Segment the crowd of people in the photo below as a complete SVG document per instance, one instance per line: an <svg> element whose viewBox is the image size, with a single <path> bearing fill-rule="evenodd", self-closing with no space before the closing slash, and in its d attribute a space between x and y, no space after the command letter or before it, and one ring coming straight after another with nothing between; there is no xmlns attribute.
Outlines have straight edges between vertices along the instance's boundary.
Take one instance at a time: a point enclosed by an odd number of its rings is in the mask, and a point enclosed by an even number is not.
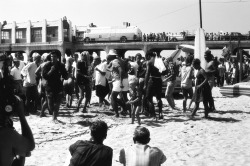
<svg viewBox="0 0 250 166"><path fill-rule="evenodd" d="M177 38L177 40L194 40L195 35L194 33L190 34L188 32L184 31L183 31L179 33L166 32L158 33L152 33L152 32L148 34L144 33L142 37L142 41L147 42L159 42L176 41L174 38ZM238 33L220 32L216 33L212 32L207 32L205 35L205 39L209 41L213 41L232 40L239 40L237 39L244 40L249 40L250 38L250 31L248 35L242 35ZM180 39L181 35L183 37Z"/></svg>
<svg viewBox="0 0 250 166"><path fill-rule="evenodd" d="M0 57L0 103L0 138L4 140L0 142L0 158L6 158L0 161L0 165L9 165L13 159L13 153L17 162L24 163L24 159L35 146L32 133L26 121L25 116L38 113L40 105L40 117L46 117L46 109L51 116L52 115L54 123L58 123L59 108L62 103L62 99L65 98L66 106L71 108L74 95L77 99L77 105L75 112L80 112L86 113L91 102L92 91L94 89L99 100L99 107L109 107L110 111L114 111L115 117L130 115L132 125L136 121L141 126L141 114L157 119L163 119L162 90L163 82L167 82L165 97L169 105L171 111L181 110L185 113L191 107L192 101L196 104L191 111L190 118L194 117L199 107L200 102L203 102L204 108L204 117L209 118L208 114L216 109L212 95L212 89L215 85L220 86L224 86L224 79L227 84L237 83L239 75L239 64L237 60L232 61L221 59L217 60L208 49L204 54L204 58L207 64L206 68L201 68L201 60L195 59L193 55L189 55L181 59L180 70L177 69L172 57L166 58L159 57L155 52L149 50L146 54L144 59L140 53L136 54L134 59L125 59L115 50L110 50L106 59L101 60L99 56L94 57L87 51L82 52L81 54L67 55L61 63L59 54L54 51L43 57L37 53L33 53L27 64L24 63L22 54L17 52L14 58L10 56L6 55ZM71 157L70 166L89 163L85 165L100 165L100 163L108 165L112 165L112 148L103 145L103 141L107 135L107 124L102 121L97 121L92 124L90 128L91 132L91 141L79 141L69 147ZM129 149L122 149L120 153L120 162L126 165L154 165L153 163L162 163L167 159L159 149L150 148L147 144L150 140L149 130L144 127L136 127L133 140L134 140L135 146ZM183 97L183 108L176 108L173 93L176 83L176 77L181 77L181 85ZM9 116L13 109L17 110L22 129L22 135L18 134L13 128L13 123ZM242 78L248 76L249 72L249 59L243 66ZM157 100L157 110L155 107L153 101L154 96ZM7 148L7 144L14 148L14 152ZM145 157L138 159L135 153ZM192 100L187 104L188 97ZM14 135L10 140L8 135ZM85 97L83 107L82 102Z"/></svg>

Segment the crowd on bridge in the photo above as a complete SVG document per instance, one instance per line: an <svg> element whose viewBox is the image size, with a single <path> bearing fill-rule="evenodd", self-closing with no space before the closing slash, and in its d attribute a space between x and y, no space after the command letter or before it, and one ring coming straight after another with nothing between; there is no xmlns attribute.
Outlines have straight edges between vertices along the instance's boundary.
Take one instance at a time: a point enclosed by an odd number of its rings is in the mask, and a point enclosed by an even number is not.
<svg viewBox="0 0 250 166"><path fill-rule="evenodd" d="M142 37L142 41L147 42L161 42L176 41L194 40L195 34L193 33L191 34L187 32L183 31L179 33L168 32L156 33L150 33L148 34L144 33ZM205 35L205 39L208 41L219 41L238 40L250 40L250 31L248 35L242 35L238 33L226 32L220 32L216 33L212 32L207 32Z"/></svg>

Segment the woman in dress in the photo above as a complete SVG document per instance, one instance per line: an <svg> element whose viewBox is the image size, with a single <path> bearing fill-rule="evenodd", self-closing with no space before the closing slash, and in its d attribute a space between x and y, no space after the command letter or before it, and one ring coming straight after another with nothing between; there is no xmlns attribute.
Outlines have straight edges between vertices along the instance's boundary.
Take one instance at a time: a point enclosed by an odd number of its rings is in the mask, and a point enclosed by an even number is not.
<svg viewBox="0 0 250 166"><path fill-rule="evenodd" d="M212 96L211 93L211 89L209 85L207 76L204 69L202 67L201 69L200 63L201 63L199 59L194 59L192 63L193 67L197 70L196 78L195 91L193 98L194 103L195 101L195 106L191 116L193 117L196 113L199 107L199 103L202 101L203 101L205 117L206 119L208 116L209 110L208 103Z"/></svg>

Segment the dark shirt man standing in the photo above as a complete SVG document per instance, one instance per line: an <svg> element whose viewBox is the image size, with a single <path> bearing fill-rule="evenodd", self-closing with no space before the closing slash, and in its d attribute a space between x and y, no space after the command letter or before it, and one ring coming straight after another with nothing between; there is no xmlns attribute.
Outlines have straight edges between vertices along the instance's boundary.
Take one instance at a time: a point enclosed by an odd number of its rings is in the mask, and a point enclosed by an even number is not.
<svg viewBox="0 0 250 166"><path fill-rule="evenodd" d="M153 100L153 96L156 96L158 106L159 110L159 119L163 119L162 110L162 102L161 98L162 84L161 74L159 71L159 69L154 66L156 54L155 52L149 51L148 53L147 51L146 58L148 58L149 59L147 65L146 73L145 76L144 91L146 91L146 100L148 104L149 112L152 115L150 116L156 117L154 105Z"/></svg>
<svg viewBox="0 0 250 166"><path fill-rule="evenodd" d="M63 83L61 79L62 76L64 78L62 79L67 79L67 72L64 65L59 61L58 60L58 56L56 52L52 52L51 55L51 57L52 61L45 64L44 66L44 70L42 71L42 75L43 77L46 81L45 88L46 94L48 101L48 106L51 112L52 110L53 114L53 121L58 122L57 118L61 101L61 100L63 96Z"/></svg>

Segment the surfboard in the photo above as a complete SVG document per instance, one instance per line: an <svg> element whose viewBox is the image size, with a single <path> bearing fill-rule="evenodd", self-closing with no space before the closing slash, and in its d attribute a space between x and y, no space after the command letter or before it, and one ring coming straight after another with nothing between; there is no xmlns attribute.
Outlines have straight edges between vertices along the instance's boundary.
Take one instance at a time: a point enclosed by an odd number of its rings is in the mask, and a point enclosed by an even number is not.
<svg viewBox="0 0 250 166"><path fill-rule="evenodd" d="M239 83L232 85L225 86L220 88L220 93L224 96L233 97L237 97L241 95L243 95L250 96L250 82L246 83Z"/></svg>
<svg viewBox="0 0 250 166"><path fill-rule="evenodd" d="M195 39L194 58L196 58L200 59L201 63L201 66L204 70L206 66L206 62L204 58L204 54L206 50L205 34L204 29L200 28L199 27L196 31L195 35Z"/></svg>

